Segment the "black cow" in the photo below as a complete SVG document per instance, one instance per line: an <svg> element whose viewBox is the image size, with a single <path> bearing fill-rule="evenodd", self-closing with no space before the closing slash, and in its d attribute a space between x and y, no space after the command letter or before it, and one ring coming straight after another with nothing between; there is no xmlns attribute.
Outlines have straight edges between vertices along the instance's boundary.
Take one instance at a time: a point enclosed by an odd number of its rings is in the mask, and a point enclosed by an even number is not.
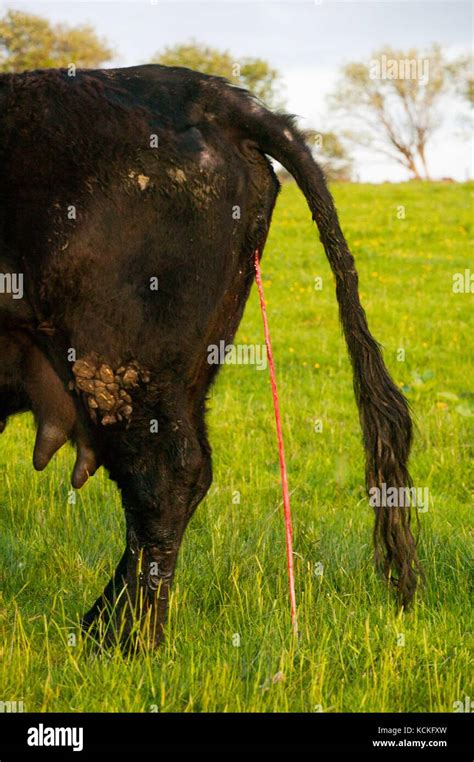
<svg viewBox="0 0 474 762"><path fill-rule="evenodd" d="M359 300L357 274L321 171L290 116L273 114L247 92L223 80L185 69L150 65L124 69L87 71L48 70L0 76L0 269L5 287L12 276L23 277L24 293L21 300L4 287L0 296L0 417L2 430L9 414L32 409L38 425L33 465L42 470L59 446L72 439L78 452L71 483L79 488L101 463L121 490L127 525L126 547L113 578L84 618L84 627L93 629L100 622L121 622L125 642L135 621L153 643L160 639L179 546L188 521L211 485L211 453L205 426L206 395L219 367L208 362L208 346L233 341L252 284L254 251L263 251L279 186L267 154L290 170L305 195L335 277L340 315L352 364L367 461L366 486L402 487L410 483L407 468L412 429L406 401L389 376ZM375 543L378 563L396 586L401 604L409 605L416 587L418 564L407 507L376 508Z"/></svg>

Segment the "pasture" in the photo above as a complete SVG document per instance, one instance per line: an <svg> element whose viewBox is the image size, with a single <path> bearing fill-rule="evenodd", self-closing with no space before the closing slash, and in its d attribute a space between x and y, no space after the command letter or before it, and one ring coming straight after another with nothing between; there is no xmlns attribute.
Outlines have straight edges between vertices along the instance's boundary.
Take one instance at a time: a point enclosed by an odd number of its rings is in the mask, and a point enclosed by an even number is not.
<svg viewBox="0 0 474 762"><path fill-rule="evenodd" d="M90 649L78 633L77 620L107 583L122 550L123 520L118 493L101 470L80 492L71 493L72 450L64 448L41 475L32 471L33 421L27 415L11 420L0 442L0 701L23 701L24 711L194 711L325 711L451 711L472 692L469 632L473 626L469 587L472 517L472 424L474 419L472 293L453 293L453 274L463 273L472 261L472 217L474 184L410 184L394 185L340 185L333 188L342 226L357 261L362 299L373 335L381 342L388 367L412 405L417 430L411 466L415 486L429 489L429 510L419 512L421 531L419 551L427 577L411 614L397 614L391 593L373 571L372 534L373 516L363 491L363 455L350 366L339 325L333 279L304 199L293 183L282 189L262 265L280 392L293 514L296 581L300 635L297 645L291 637L278 461L268 372L247 364L224 367L210 398L209 428L214 457L214 483L187 530L178 564L165 643L156 653L143 653L131 660L116 652L101 654ZM263 344L262 322L254 287L235 344Z"/></svg>

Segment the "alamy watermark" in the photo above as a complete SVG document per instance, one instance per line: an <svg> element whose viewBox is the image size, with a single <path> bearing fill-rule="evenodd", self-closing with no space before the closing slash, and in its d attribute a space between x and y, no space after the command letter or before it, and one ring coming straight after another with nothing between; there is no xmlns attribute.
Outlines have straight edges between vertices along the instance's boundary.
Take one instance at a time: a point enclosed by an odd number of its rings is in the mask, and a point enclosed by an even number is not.
<svg viewBox="0 0 474 762"><path fill-rule="evenodd" d="M72 747L72 752L79 752L83 750L84 746L84 733L82 727L55 727L45 726L42 722L39 725L28 728L27 745L34 747Z"/></svg>
<svg viewBox="0 0 474 762"><path fill-rule="evenodd" d="M23 701L10 700L6 701L4 700L0 700L0 713L23 713L25 710Z"/></svg>
<svg viewBox="0 0 474 762"><path fill-rule="evenodd" d="M384 54L379 58L372 59L369 63L369 78L375 80L414 80L419 81L422 85L426 85L429 81L429 74L430 62L429 58L414 58L410 59L402 58L391 58Z"/></svg>
<svg viewBox="0 0 474 762"><path fill-rule="evenodd" d="M415 507L421 512L427 512L429 507L429 487L389 487L384 483L379 487L373 487L369 489L369 504L373 507L381 507L388 508L395 507L402 508Z"/></svg>
<svg viewBox="0 0 474 762"><path fill-rule="evenodd" d="M217 344L212 344L207 347L208 355L207 360L210 365L216 364L221 365L255 365L257 370L265 370L267 367L267 353L265 345L253 344L241 344L237 345L231 344L227 344L223 339Z"/></svg>
<svg viewBox="0 0 474 762"><path fill-rule="evenodd" d="M4 294L6 293L11 294L13 299L23 299L23 273L0 273L0 294Z"/></svg>
<svg viewBox="0 0 474 762"><path fill-rule="evenodd" d="M462 272L454 273L452 276L452 289L453 293L474 293L474 275L468 267Z"/></svg>
<svg viewBox="0 0 474 762"><path fill-rule="evenodd" d="M454 713L474 713L474 703L469 696L466 695L462 700L458 700L454 701L452 707Z"/></svg>

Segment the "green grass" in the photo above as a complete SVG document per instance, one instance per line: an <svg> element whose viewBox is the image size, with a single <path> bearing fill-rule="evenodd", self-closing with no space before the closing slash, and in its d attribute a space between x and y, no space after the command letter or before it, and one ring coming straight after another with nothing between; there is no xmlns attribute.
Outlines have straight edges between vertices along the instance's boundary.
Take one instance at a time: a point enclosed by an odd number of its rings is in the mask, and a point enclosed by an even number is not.
<svg viewBox="0 0 474 762"><path fill-rule="evenodd" d="M127 660L118 653L98 656L85 647L77 632L77 616L89 607L110 577L122 548L123 523L117 491L101 470L69 503L72 451L63 450L42 475L32 472L33 422L26 416L12 421L1 438L0 555L2 590L0 613L0 700L23 701L25 711L453 711L453 702L473 695L469 637L472 621L469 585L470 450L474 410L471 294L453 294L452 275L472 265L472 185L410 184L377 186L344 185L333 188L342 222L358 264L363 302L374 334L384 346L387 365L412 404L418 428L411 466L416 485L430 488L430 509L421 515L420 551L427 579L411 615L398 615L390 593L372 570L372 513L363 494L363 458L349 365L339 327L333 280L302 196L292 184L282 189L262 267L279 382L292 500L300 638L297 648L291 637L278 465L268 374L247 366L226 366L212 394L209 420L214 453L215 481L207 498L195 514L183 543L171 604L167 641L158 651ZM261 319L254 290L236 342L262 343ZM323 277L323 290L314 290L314 277ZM397 361L397 349L405 348L405 362ZM405 219L397 219L397 207L405 206ZM322 433L313 428L317 418L323 422Z"/></svg>

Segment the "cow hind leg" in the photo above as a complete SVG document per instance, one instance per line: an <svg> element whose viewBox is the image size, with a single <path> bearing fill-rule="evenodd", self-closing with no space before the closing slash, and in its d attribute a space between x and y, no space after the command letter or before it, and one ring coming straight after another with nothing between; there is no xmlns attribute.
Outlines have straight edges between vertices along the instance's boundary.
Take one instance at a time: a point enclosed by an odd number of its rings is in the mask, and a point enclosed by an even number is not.
<svg viewBox="0 0 474 762"><path fill-rule="evenodd" d="M103 592L82 620L82 627L108 645L120 644L126 651L134 651L141 646L154 646L162 640L170 588L183 535L191 515L208 490L212 480L209 446L197 427L180 415L169 419L157 434L124 431L121 445L112 455L112 461L106 465L121 491L126 521L126 547L115 573Z"/></svg>

